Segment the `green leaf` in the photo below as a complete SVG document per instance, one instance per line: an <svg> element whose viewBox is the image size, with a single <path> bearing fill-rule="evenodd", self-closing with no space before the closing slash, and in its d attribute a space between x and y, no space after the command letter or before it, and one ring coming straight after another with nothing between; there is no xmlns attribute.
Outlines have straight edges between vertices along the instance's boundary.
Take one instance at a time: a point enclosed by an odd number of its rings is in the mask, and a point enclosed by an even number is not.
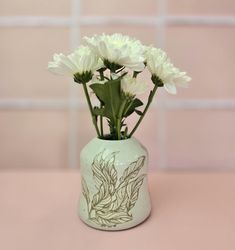
<svg viewBox="0 0 235 250"><path fill-rule="evenodd" d="M128 103L126 106L126 110L124 116L124 117L128 117L130 115L135 111L136 111L136 108L142 106L143 104L143 102L137 98L135 98L135 99L129 102Z"/></svg>
<svg viewBox="0 0 235 250"><path fill-rule="evenodd" d="M135 110L136 113L141 116L142 114L143 116L143 112L139 110Z"/></svg>
<svg viewBox="0 0 235 250"><path fill-rule="evenodd" d="M135 98L133 104L134 107L136 108L143 105L143 102L137 98Z"/></svg>
<svg viewBox="0 0 235 250"><path fill-rule="evenodd" d="M127 138L128 128L126 125L123 135L124 138Z"/></svg>
<svg viewBox="0 0 235 250"><path fill-rule="evenodd" d="M103 116L107 117L112 122L110 123L115 124L118 115L119 109L123 100L122 101L120 86L120 79L115 79L117 80L111 80L107 81L103 84L97 84L99 83L91 84L90 86L91 88L95 93L98 98L102 103L104 107L103 114Z"/></svg>
<svg viewBox="0 0 235 250"><path fill-rule="evenodd" d="M92 84L91 83L90 87L94 92L99 100L103 103L105 98L104 95L104 84L96 83Z"/></svg>
<svg viewBox="0 0 235 250"><path fill-rule="evenodd" d="M99 116L103 116L104 112L104 108L94 107L93 112L94 115Z"/></svg>

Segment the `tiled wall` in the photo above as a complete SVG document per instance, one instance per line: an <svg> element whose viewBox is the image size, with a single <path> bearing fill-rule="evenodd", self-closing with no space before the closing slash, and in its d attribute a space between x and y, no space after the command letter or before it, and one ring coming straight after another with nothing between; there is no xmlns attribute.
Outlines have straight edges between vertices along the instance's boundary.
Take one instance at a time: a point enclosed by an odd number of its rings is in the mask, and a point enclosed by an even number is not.
<svg viewBox="0 0 235 250"><path fill-rule="evenodd" d="M136 135L148 148L150 153L150 169L175 169L235 169L235 79L234 75L235 57L235 0L147 0L143 1L129 0L69 0L46 1L26 0L0 0L0 169L40 168L44 169L75 168L79 167L79 151L95 134L80 88L66 78L52 75L46 70L47 64L54 52L68 53L80 43L82 36L105 32L107 33L120 32L133 36L148 44L153 44L166 50L175 64L188 72L193 79L189 89L180 89L178 96L172 96L160 91L148 115Z"/></svg>

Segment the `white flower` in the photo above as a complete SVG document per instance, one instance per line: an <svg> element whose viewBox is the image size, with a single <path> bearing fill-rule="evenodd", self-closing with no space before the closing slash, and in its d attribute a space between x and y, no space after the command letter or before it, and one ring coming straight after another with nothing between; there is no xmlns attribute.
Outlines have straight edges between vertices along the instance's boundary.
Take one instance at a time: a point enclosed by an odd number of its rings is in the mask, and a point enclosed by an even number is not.
<svg viewBox="0 0 235 250"><path fill-rule="evenodd" d="M89 47L83 46L81 46L72 53L67 56L61 53L59 54L54 54L53 59L54 60L48 63L48 68L51 72L62 75L74 76L76 74L81 74L88 72L93 72L103 66L102 61L99 57L90 50Z"/></svg>
<svg viewBox="0 0 235 250"><path fill-rule="evenodd" d="M136 78L132 78L131 76L127 75L121 79L121 88L124 93L128 96L134 97L136 95L144 93L147 89L147 85L143 82L138 82Z"/></svg>
<svg viewBox="0 0 235 250"><path fill-rule="evenodd" d="M141 71L145 68L144 61L144 48L140 41L136 40L118 33L111 35L106 35L104 34L100 36L96 35L92 37L86 37L84 38L89 47L101 58L105 61L108 61L109 63L113 63L117 65L124 66L135 71Z"/></svg>
<svg viewBox="0 0 235 250"><path fill-rule="evenodd" d="M192 79L190 77L186 75L186 72L182 72L171 63L169 58L168 58L166 53L160 49L155 48L151 47L147 47L146 50L145 56L146 56L147 67L151 73L152 75L157 77L161 80L164 85L164 87L168 92L172 94L176 94L176 85L183 87L186 87L188 82Z"/></svg>

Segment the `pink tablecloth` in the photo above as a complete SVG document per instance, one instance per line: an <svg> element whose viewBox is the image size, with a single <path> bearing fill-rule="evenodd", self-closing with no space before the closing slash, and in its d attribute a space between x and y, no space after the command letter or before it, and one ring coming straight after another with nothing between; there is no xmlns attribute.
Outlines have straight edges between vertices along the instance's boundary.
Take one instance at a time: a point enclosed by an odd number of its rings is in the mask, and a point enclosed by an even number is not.
<svg viewBox="0 0 235 250"><path fill-rule="evenodd" d="M205 173L150 173L149 180L153 208L151 216L144 224L132 229L118 232L105 232L92 229L83 224L77 217L76 210L78 195L80 190L79 173L75 171L67 172L46 172L40 173L32 172L4 173L0 173L0 250L7 250L128 250L159 250L235 250L235 173L217 173L213 174Z"/></svg>

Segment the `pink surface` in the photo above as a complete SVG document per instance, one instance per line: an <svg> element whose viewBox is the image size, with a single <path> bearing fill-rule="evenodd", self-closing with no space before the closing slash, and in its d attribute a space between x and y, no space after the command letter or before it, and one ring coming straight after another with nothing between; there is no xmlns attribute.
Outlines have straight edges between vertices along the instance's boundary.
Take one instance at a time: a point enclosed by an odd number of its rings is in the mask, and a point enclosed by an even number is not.
<svg viewBox="0 0 235 250"><path fill-rule="evenodd" d="M150 188L153 204L152 215L145 223L133 229L119 232L105 232L92 229L83 224L77 217L76 208L80 188L79 181L79 172L48 172L38 173L34 172L28 173L0 173L0 249L9 250L38 250L70 250L74 249L81 250L101 249L124 250L156 249L169 250L235 250L235 174L223 173L212 174L206 173L164 173L150 174Z"/></svg>

